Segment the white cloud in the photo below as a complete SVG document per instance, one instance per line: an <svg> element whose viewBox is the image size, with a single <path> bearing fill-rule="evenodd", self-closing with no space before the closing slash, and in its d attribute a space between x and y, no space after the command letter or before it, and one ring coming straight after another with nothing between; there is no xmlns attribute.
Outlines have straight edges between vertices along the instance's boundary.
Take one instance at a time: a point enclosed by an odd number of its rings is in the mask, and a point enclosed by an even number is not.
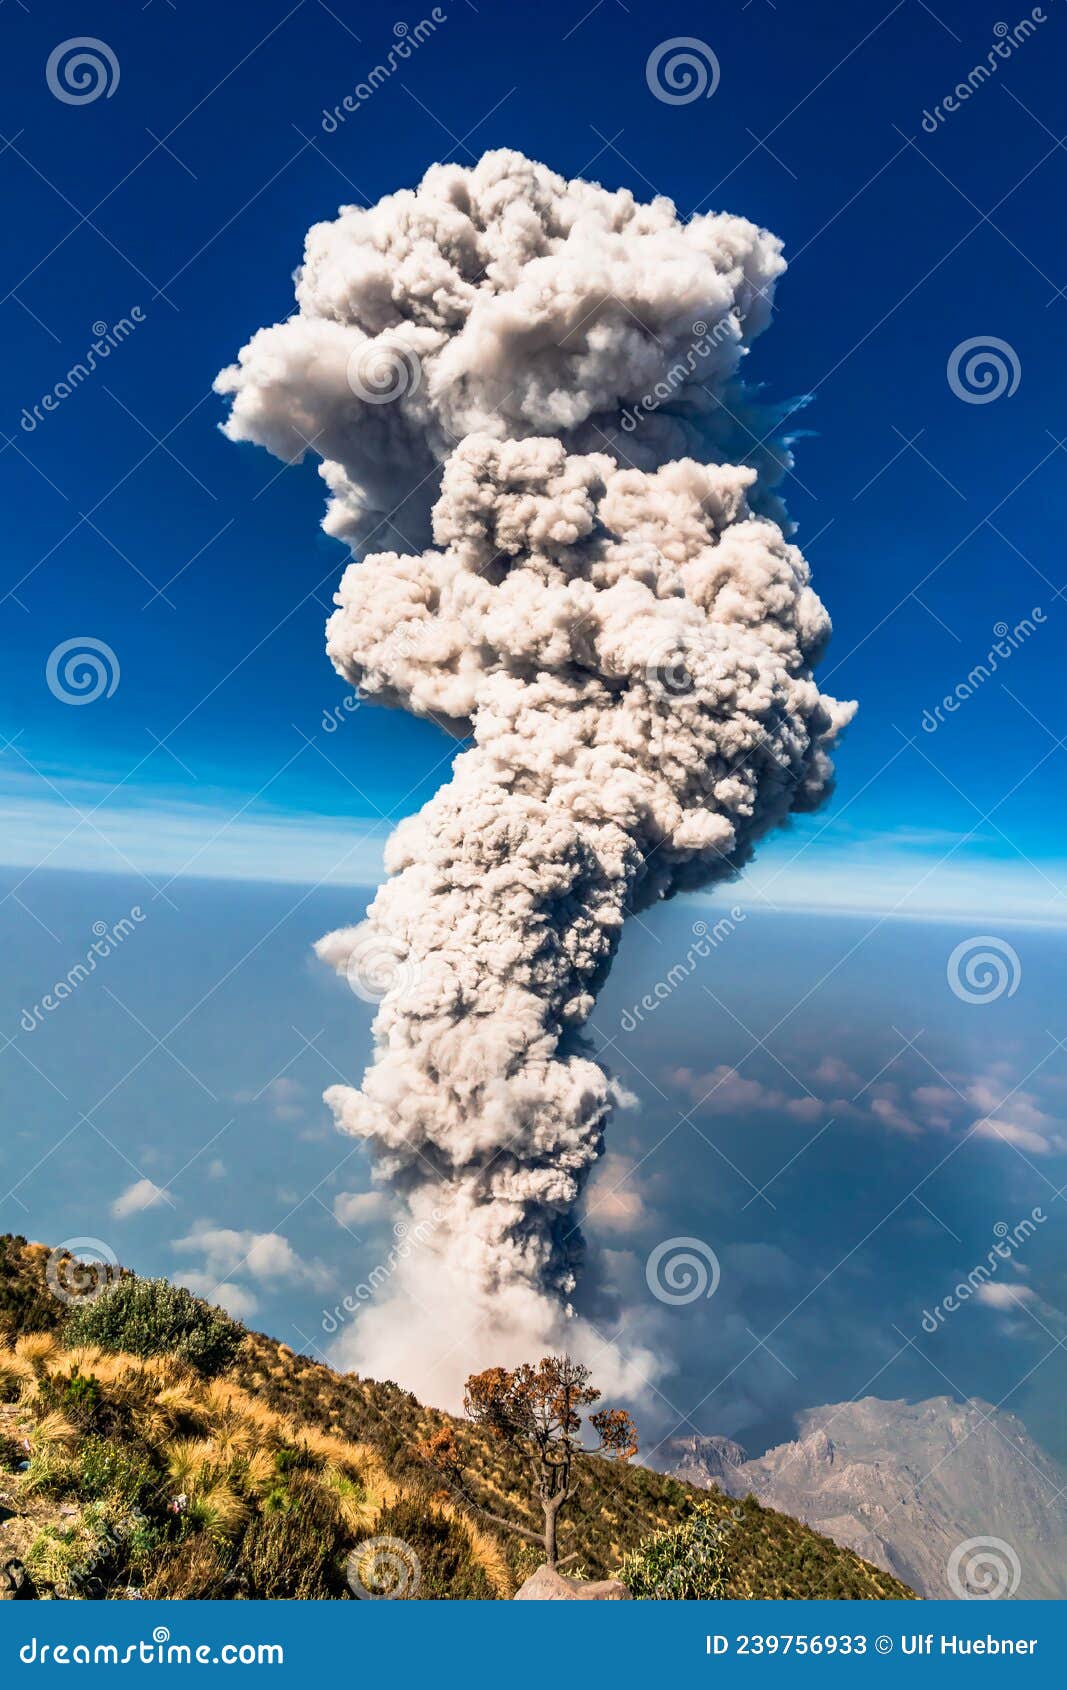
<svg viewBox="0 0 1067 1690"><path fill-rule="evenodd" d="M335 1198L333 1208L335 1218L342 1226L351 1227L369 1224L385 1215L389 1208L389 1200L383 1191L360 1192L340 1192Z"/></svg>
<svg viewBox="0 0 1067 1690"><path fill-rule="evenodd" d="M613 1152L605 1155L597 1166L587 1188L585 1206L585 1219L591 1231L632 1232L647 1218L647 1211L642 1193L637 1184L637 1171L633 1162L624 1155Z"/></svg>
<svg viewBox="0 0 1067 1690"><path fill-rule="evenodd" d="M667 1076L668 1081L688 1094L696 1105L706 1112L717 1115L736 1115L760 1111L783 1113L795 1119L810 1123L820 1119L827 1113L826 1105L819 1098L808 1096L793 1096L783 1091L744 1077L734 1068L724 1063L709 1072L699 1073L684 1067L671 1070Z"/></svg>
<svg viewBox="0 0 1067 1690"><path fill-rule="evenodd" d="M972 1129L973 1136L995 1140L1035 1154L1048 1154L1054 1149L1053 1142L1043 1134L1015 1122L986 1118L975 1123Z"/></svg>
<svg viewBox="0 0 1067 1690"><path fill-rule="evenodd" d="M206 1223L198 1223L187 1235L174 1241L173 1248L179 1252L202 1253L204 1257L204 1272L219 1282L239 1271L266 1283L306 1283L322 1287L330 1283L330 1274L319 1264L305 1262L282 1234L212 1227Z"/></svg>
<svg viewBox="0 0 1067 1690"><path fill-rule="evenodd" d="M169 1201L166 1191L147 1178L142 1178L125 1188L112 1203L110 1212L113 1218L120 1219L158 1206L162 1203Z"/></svg>
<svg viewBox="0 0 1067 1690"><path fill-rule="evenodd" d="M243 1090L235 1094L235 1101L243 1106L260 1103L270 1108L273 1117L280 1121L293 1121L301 1119L304 1113L305 1088L289 1076L282 1075L273 1079L258 1090Z"/></svg>
<svg viewBox="0 0 1067 1690"><path fill-rule="evenodd" d="M69 769L45 765L42 772L62 777L64 797L41 796L41 778L19 770L4 771L0 783L6 825L0 834L0 863L33 868L46 858L53 867L92 872L128 872L244 881L359 886L376 885L383 876L382 847L386 826L376 817L329 816L256 806L256 814L241 814L248 795L219 789L206 800L190 802L187 794L123 783L119 794L114 780L71 779ZM98 829L70 829L70 803L89 812L99 810L103 825ZM317 716L305 724L310 737L323 731ZM338 682L336 699L347 696Z"/></svg>
<svg viewBox="0 0 1067 1690"><path fill-rule="evenodd" d="M258 1302L250 1290L236 1283L224 1281L218 1283L211 1273L195 1270L189 1270L175 1275L175 1281L211 1303L223 1307L235 1320L246 1321L258 1311Z"/></svg>
<svg viewBox="0 0 1067 1690"><path fill-rule="evenodd" d="M1016 1308L1027 1302L1034 1300L1035 1294L1029 1286L1000 1282L989 1282L979 1286L975 1294L977 1301L999 1310Z"/></svg>

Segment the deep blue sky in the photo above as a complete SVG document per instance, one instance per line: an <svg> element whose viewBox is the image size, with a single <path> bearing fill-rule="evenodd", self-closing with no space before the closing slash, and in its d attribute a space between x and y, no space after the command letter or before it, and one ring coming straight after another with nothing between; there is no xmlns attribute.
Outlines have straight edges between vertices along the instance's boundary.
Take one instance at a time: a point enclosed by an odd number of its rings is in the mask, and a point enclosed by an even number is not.
<svg viewBox="0 0 1067 1690"><path fill-rule="evenodd" d="M503 144L523 148L561 170L674 197L681 209L735 209L779 232L791 261L774 322L747 365L775 396L814 393L788 499L835 623L833 689L863 704L841 760L842 790L822 853L851 897L877 901L899 870L915 881L964 833L978 830L922 890L922 905L1063 916L1058 697L1064 602L1062 400L1067 242L1060 217L1067 157L1059 147L1067 16L1050 0L1046 23L932 136L921 119L991 47L999 12L952 0L827 4L730 0L710 14L683 5L549 0L535 9L457 0L430 41L334 135L320 120L390 47L395 9L153 1L150 6L6 6L3 185L13 243L4 268L6 569L14 595L2 604L8 680L6 784L21 800L6 841L7 860L32 863L66 835L62 799L22 759L80 798L105 796L122 853L140 866L177 868L191 856L164 821L139 815L145 800L201 804L199 844L249 799L233 841L246 872L301 875L271 841L244 833L267 810L371 817L424 797L444 746L430 726L372 712L328 740L319 723L343 691L322 656L322 625L343 552L317 532L323 492L311 464L283 473L263 452L224 441L211 380L256 328L287 313L305 228L337 208L415 182L429 162ZM118 691L90 709L68 708L41 681L56 641L81 634L107 642L122 667ZM81 106L60 104L45 85L45 60L58 40L87 33L108 41L121 66L115 95ZM722 65L715 97L671 108L649 94L644 62L660 40L696 32ZM1038 636L942 730L923 735L922 715L988 654L995 623L1014 624L1037 605L1049 616ZM1022 369L1017 392L988 404L965 404L950 391L945 362L962 340L993 335L1010 343ZM19 420L89 347L93 322L115 323L136 305L147 319L99 372L28 435ZM85 826L50 859L66 866L124 866ZM194 871L233 872L215 845L195 859ZM311 870L316 877L339 856L329 828Z"/></svg>
<svg viewBox="0 0 1067 1690"><path fill-rule="evenodd" d="M869 1388L880 1394L978 1393L1019 1410L1051 1445L1062 1395L1062 1204L1065 1086L1056 985L1067 882L1063 850L1064 388L1067 11L1047 0L1047 22L932 136L921 119L988 52L1006 12L957 0L725 0L716 9L636 0L446 3L447 21L363 110L332 136L319 121L389 48L399 8L237 0L36 5L0 10L7 249L3 259L5 527L3 831L5 980L0 1225L51 1239L93 1235L148 1271L222 1273L222 1263L175 1241L210 1226L284 1233L308 1267L242 1284L259 1320L299 1344L388 1243L388 1225L338 1227L336 1195L366 1188L366 1165L333 1135L317 1094L340 1073L356 1081L368 1048L369 1009L308 963L311 940L363 908L357 888L373 877L386 816L410 810L440 781L449 748L428 724L364 708L329 734L321 725L344 691L323 657L323 623L344 554L318 532L323 490L311 464L290 469L221 437L212 379L255 329L286 314L308 224L417 180L430 162L514 145L562 171L760 220L784 238L791 266L746 372L776 396L814 394L787 498L835 625L831 690L862 703L839 758L840 789L828 814L764 851L755 884L777 905L867 911L839 919L761 911L651 1025L619 1039L621 1011L674 960L693 909L661 913L631 935L593 1033L642 1104L615 1127L612 1153L643 1166L631 1231L590 1221L599 1294L639 1310L645 1251L671 1232L713 1238L725 1265L720 1297L672 1315L679 1374L649 1419L659 1432L711 1390L700 1427L753 1437L782 1435L794 1410ZM988 1250L993 1229L1046 1201L1051 1217L1021 1266L1030 1308L962 1312L921 1361L901 1336ZM1018 993L990 1007L962 1005L945 987L946 956L971 933L1009 934L1023 965ZM139 900L151 917L73 1001L26 1033L19 1018L84 951L93 921L115 922ZM665 38L704 38L722 66L714 98L671 108L648 93L644 63ZM121 66L114 96L71 107L48 92L44 64L65 37L104 39ZM73 709L45 685L48 653L77 635L108 643L122 671L113 696ZM955 396L945 370L955 347L978 336L1007 342L1020 373L1017 391L982 405ZM146 319L101 370L30 433L19 422L108 325L138 306ZM1009 662L933 734L921 719L1034 606L1046 619ZM755 1085L728 1115L686 1120L686 1079L732 1063ZM113 1216L113 1200L140 1178L173 1183L174 1206ZM1015 1127L1015 1143L960 1136L988 1112ZM942 922L882 921L895 906ZM838 1094L860 1100L827 1127Z"/></svg>

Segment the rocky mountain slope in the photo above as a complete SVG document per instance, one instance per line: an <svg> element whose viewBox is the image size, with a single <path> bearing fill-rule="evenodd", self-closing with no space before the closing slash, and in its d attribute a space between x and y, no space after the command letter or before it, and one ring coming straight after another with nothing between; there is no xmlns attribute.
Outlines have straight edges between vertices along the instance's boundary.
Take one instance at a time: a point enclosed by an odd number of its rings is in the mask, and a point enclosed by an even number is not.
<svg viewBox="0 0 1067 1690"><path fill-rule="evenodd" d="M23 1563L41 1595L350 1598L352 1550L387 1538L401 1597L440 1599L509 1598L536 1566L537 1553L448 1494L419 1451L421 1442L452 1423L476 1501L506 1518L535 1526L529 1475L517 1457L487 1432L424 1407L395 1384L342 1375L197 1303L194 1328L178 1335L172 1318L175 1293L163 1282L134 1282L147 1291L111 1311L111 1291L92 1304L92 1320L53 1295L47 1283L48 1249L0 1235L0 1570L10 1558ZM608 1577L652 1535L685 1524L705 1506L722 1531L725 1597L888 1599L914 1595L895 1579L792 1518L644 1468L591 1458L584 1462L580 1494L560 1532L561 1549L589 1579Z"/></svg>
<svg viewBox="0 0 1067 1690"><path fill-rule="evenodd" d="M916 1404L867 1397L856 1402L818 1407L799 1417L797 1439L751 1460L739 1444L723 1437L690 1437L672 1445L672 1473L692 1484L713 1486L735 1497L755 1496L760 1502L804 1521L904 1581L926 1598L960 1596L960 1585L974 1592L983 1586L1019 1598L1064 1598L1067 1590L1067 1472L1036 1446L1019 1420L976 1400L960 1404L944 1396Z"/></svg>

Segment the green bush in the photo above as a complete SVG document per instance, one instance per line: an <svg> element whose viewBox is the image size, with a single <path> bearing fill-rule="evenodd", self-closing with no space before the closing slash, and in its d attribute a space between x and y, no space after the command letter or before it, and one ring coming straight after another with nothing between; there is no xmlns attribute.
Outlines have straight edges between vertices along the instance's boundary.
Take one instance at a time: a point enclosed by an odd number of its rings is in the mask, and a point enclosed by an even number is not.
<svg viewBox="0 0 1067 1690"><path fill-rule="evenodd" d="M93 1435L83 1440L79 1451L80 1469L79 1490L83 1497L95 1499L110 1499L117 1505L132 1507L153 1500L163 1484L163 1475L157 1471L149 1457L132 1444L123 1444Z"/></svg>
<svg viewBox="0 0 1067 1690"><path fill-rule="evenodd" d="M309 1486L298 1476L290 1483L288 1500L275 1499L268 1510L253 1515L240 1538L233 1571L240 1588L252 1599L336 1600L349 1595L344 1576L345 1558L351 1542L328 1499L314 1486Z"/></svg>
<svg viewBox="0 0 1067 1690"><path fill-rule="evenodd" d="M725 1561L722 1546L724 1527L705 1505L680 1524L648 1538L625 1558L617 1574L635 1599L664 1600L708 1600L724 1597L726 1588Z"/></svg>
<svg viewBox="0 0 1067 1690"><path fill-rule="evenodd" d="M400 1599L417 1600L490 1600L495 1595L483 1567L475 1560L469 1536L460 1521L441 1518L431 1511L426 1496L408 1493L380 1511L370 1538L386 1537L400 1541L401 1564L417 1570Z"/></svg>
<svg viewBox="0 0 1067 1690"><path fill-rule="evenodd" d="M75 1306L67 1322L63 1337L68 1346L95 1345L112 1352L124 1351L144 1357L173 1353L208 1378L217 1374L231 1362L243 1338L243 1329L222 1310L163 1280L128 1277L114 1283L97 1298Z"/></svg>

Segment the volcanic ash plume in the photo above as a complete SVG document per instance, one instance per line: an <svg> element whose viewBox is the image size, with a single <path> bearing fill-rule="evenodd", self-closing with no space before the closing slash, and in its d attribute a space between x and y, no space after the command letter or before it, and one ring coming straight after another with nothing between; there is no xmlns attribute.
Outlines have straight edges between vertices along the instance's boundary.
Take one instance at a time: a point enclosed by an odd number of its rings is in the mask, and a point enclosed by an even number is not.
<svg viewBox="0 0 1067 1690"><path fill-rule="evenodd" d="M825 798L833 774L827 750L853 709L820 694L811 674L830 632L803 558L772 516L784 447L751 446L760 411L736 376L745 343L765 322L781 258L774 238L741 219L715 215L680 224L671 205L560 178L514 153L488 153L473 170L436 166L418 189L312 229L297 287L300 314L257 335L219 385L236 396L227 431L292 457L313 442L332 496L326 527L355 543L383 521L415 541L348 566L328 626L328 652L338 673L378 701L433 718L470 741L438 795L397 828L386 849L387 880L362 923L321 940L318 953L358 986L385 988L375 1024L376 1055L359 1091L337 1085L326 1094L341 1129L362 1139L409 1209L414 1244L383 1292L360 1314L343 1359L447 1405L473 1367L527 1359L556 1344L587 1356L608 1388L633 1389L651 1357L613 1351L568 1309L582 1249L575 1213L619 1088L584 1050L581 1036L630 909L733 875L768 829ZM386 402L359 393L391 348L401 388ZM694 352L694 323L713 341L706 357ZM428 537L420 475L434 498ZM660 383L669 393L658 409L644 402Z"/></svg>

